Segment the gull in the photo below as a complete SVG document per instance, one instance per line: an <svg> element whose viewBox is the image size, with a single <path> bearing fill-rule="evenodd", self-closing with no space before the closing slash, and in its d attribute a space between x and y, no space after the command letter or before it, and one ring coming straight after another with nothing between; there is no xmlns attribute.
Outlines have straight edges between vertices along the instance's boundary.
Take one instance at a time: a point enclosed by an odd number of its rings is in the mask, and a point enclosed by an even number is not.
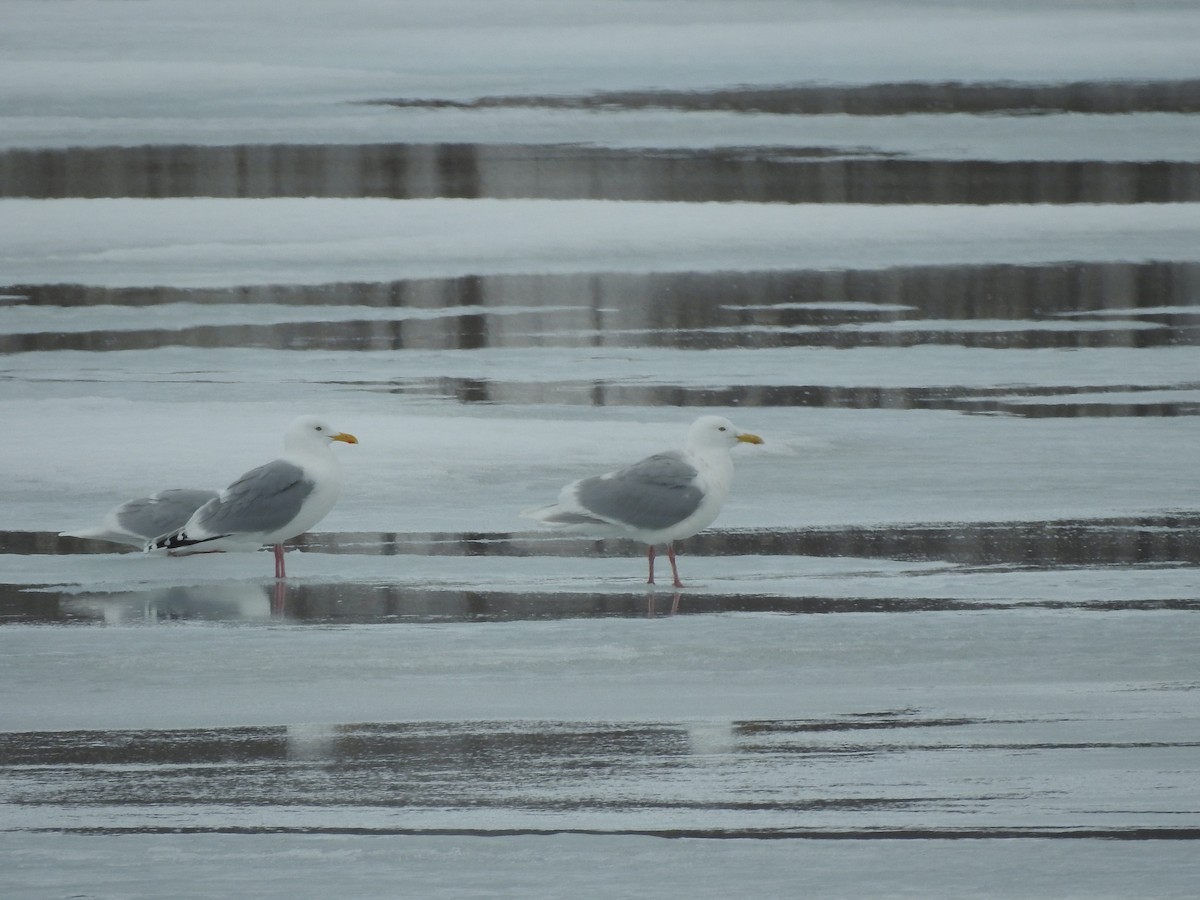
<svg viewBox="0 0 1200 900"><path fill-rule="evenodd" d="M98 527L60 533L60 537L72 537L106 541L142 547L150 539L182 527L199 507L218 496L216 491L192 489L167 489L148 496L130 500L111 510Z"/></svg>
<svg viewBox="0 0 1200 900"><path fill-rule="evenodd" d="M658 453L620 470L575 481L562 488L555 504L525 510L521 515L568 532L594 536L629 538L648 545L649 584L654 584L655 547L665 543L676 589L681 586L674 550L675 541L692 536L714 522L729 493L734 473L731 449L740 443L763 444L760 436L738 430L727 418L707 414L697 419L689 429L685 450Z"/></svg>
<svg viewBox="0 0 1200 900"><path fill-rule="evenodd" d="M286 579L282 542L308 531L332 509L340 492L341 474L337 458L331 448L333 442L359 443L353 435L337 430L317 416L302 416L291 423L284 434L284 455L247 472L203 506L196 510L183 526L155 538L144 545L147 552L166 549L171 556L207 552L255 550L264 545L273 545L276 579Z"/></svg>

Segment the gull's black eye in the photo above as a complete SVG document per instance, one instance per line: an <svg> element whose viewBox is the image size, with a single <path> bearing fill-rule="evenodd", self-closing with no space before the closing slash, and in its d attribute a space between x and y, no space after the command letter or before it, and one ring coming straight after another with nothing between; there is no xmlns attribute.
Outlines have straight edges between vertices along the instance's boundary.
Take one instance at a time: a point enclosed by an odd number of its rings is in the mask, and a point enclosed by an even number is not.
<svg viewBox="0 0 1200 900"><path fill-rule="evenodd" d="M727 430L725 426L719 426L719 431L723 432Z"/></svg>
<svg viewBox="0 0 1200 900"><path fill-rule="evenodd" d="M319 426L315 426L316 431L320 432L324 430L323 427L318 425Z"/></svg>

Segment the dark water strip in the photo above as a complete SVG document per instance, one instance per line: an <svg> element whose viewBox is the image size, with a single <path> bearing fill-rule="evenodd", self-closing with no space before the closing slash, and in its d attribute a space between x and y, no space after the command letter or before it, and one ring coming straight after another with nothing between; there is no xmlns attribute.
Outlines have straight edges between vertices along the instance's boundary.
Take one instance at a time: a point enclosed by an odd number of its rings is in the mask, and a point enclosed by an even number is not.
<svg viewBox="0 0 1200 900"><path fill-rule="evenodd" d="M134 729L0 732L0 766L133 765L171 765L325 759L329 757L376 758L391 763L415 756L453 770L459 765L448 761L455 756L474 757L476 738L487 736L489 751L502 756L514 751L577 755L601 752L637 756L651 749L656 753L687 754L686 726L668 723L551 721L515 722L502 720L345 723L318 727L315 749L299 756L289 742L289 728L277 725L171 729ZM732 736L739 739L768 735L840 734L867 731L1028 724L1036 720L1001 720L989 718L931 717L916 707L820 718L735 720L728 725Z"/></svg>
<svg viewBox="0 0 1200 900"><path fill-rule="evenodd" d="M1010 161L895 158L879 151L844 151L813 147L638 150L569 145L404 144L349 145L286 145L191 146L187 145L11 150L0 153L0 198L197 197L240 198L310 197L595 199L628 201L893 204L1108 203L1121 204L1187 202L1200 199L1200 163L1180 161Z"/></svg>
<svg viewBox="0 0 1200 900"><path fill-rule="evenodd" d="M214 820L231 807L256 811L263 820L291 810L387 810L496 811L652 814L667 810L696 813L888 814L894 812L928 815L936 809L1022 804L1029 788L994 784L987 791L951 784L913 784L908 792L857 791L848 796L802 790L781 770L920 754L985 757L1015 753L1075 753L1107 750L1169 752L1182 760L1199 745L1194 741L1095 742L978 742L984 728L1006 735L1013 724L1038 724L1038 720L942 719L910 709L812 720L747 720L726 723L719 755L694 745L691 727L675 723L454 722L372 723L320 726L244 726L212 729L33 732L0 733L0 777L10 781L5 799L26 809L101 811L112 821L150 809L160 823L169 808ZM103 834L164 833L306 833L507 835L526 834L644 834L664 837L839 838L894 836L937 838L1019 837L1195 840L1200 834L1195 827L1022 827L847 827L543 828L457 828L231 825L115 825L34 828L30 831ZM673 777L722 768L704 793L672 791ZM747 797L727 787L765 765L778 773ZM757 737L799 733L796 742L754 743ZM953 741L954 729L971 727L966 741ZM605 785L618 778L625 787L614 795ZM913 729L926 736L913 744Z"/></svg>
<svg viewBox="0 0 1200 900"><path fill-rule="evenodd" d="M601 381L518 383L448 377L431 379L404 379L384 383L348 382L345 387L446 400L464 404L548 403L599 407L644 406L687 408L733 407L744 408L779 408L783 407L908 410L947 410L969 414L999 414L1033 419L1095 417L1166 417L1200 415L1200 398L1164 399L1160 396L1139 399L1138 394L1200 390L1200 383L1169 385L1117 385L1002 388L833 386L823 385L744 385L723 387L629 384ZM1123 395L1115 399L1106 399L1108 394Z"/></svg>
<svg viewBox="0 0 1200 900"><path fill-rule="evenodd" d="M222 289L118 288L64 284L0 286L5 306L87 307L92 306L153 307L171 303L389 308L429 311L498 312L519 303L550 315L572 306L595 316L607 310L638 311L640 320L659 330L756 323L779 326L822 325L921 318L969 321L978 319L1033 320L1070 315L1088 321L1117 310L1125 317L1146 317L1171 326L1171 316L1193 320L1200 315L1200 263L1167 261L1128 262L1092 261L1030 265L1008 264L898 266L880 269L807 269L764 271L496 275L312 285L271 284ZM1178 312L1164 314L1152 312L1159 307L1178 308Z"/></svg>
<svg viewBox="0 0 1200 900"><path fill-rule="evenodd" d="M180 768L214 764L223 773L245 764L295 764L300 767L337 759L344 764L402 766L419 764L456 773L470 769L489 770L495 760L521 755L528 760L601 757L634 762L646 753L668 760L686 758L690 753L686 726L658 723L596 723L538 722L527 725L505 721L451 722L363 723L322 726L314 730L301 729L298 743L284 726L245 726L224 728L99 730L0 733L0 766L45 769L91 765L99 778L110 774L107 767L137 765L171 767L170 774L180 774ZM815 720L748 720L729 723L731 738L738 740L769 734L829 734L841 741L846 733L864 730L949 728L999 724L991 719L932 719L912 709L897 712ZM800 754L813 749L807 745L790 749ZM788 752L788 748L772 745L771 752ZM339 785L323 785L324 790L343 790Z"/></svg>
<svg viewBox="0 0 1200 900"><path fill-rule="evenodd" d="M0 354L69 350L100 352L177 346L368 351L543 347L647 347L692 350L773 347L906 347L933 344L999 349L1117 347L1145 348L1191 345L1200 340L1200 266L1193 263L1116 263L897 267L883 270L500 276L431 279L373 284L277 285L221 290L87 288L73 285L15 285L0 289L8 307L76 308L114 306L152 309L173 304L271 305L292 308L292 320L270 324L218 323L177 327L105 328L100 314L92 331L57 332L49 315L45 329L0 334ZM329 322L305 308L311 306L405 310L394 319L364 318ZM756 391L745 391L739 402L753 403Z"/></svg>
<svg viewBox="0 0 1200 900"><path fill-rule="evenodd" d="M581 95L524 95L488 96L466 101L426 98L379 100L374 103L413 108L453 108L474 109L528 107L568 109L633 109L656 108L690 111L728 111L802 115L831 114L870 115L969 113L1004 113L1015 114L1069 112L1096 114L1120 114L1142 112L1194 113L1200 111L1200 79L1168 80L1081 81L1060 83L974 82L901 82L858 85L814 84L739 87L704 91L643 90L639 91L607 91Z"/></svg>
<svg viewBox="0 0 1200 900"><path fill-rule="evenodd" d="M0 335L0 355L62 351L103 352L156 349L170 346L286 350L371 351L433 350L567 346L646 347L697 350L784 347L849 349L864 347L908 348L922 346L951 346L981 349L1028 349L1155 348L1197 343L1200 338L1200 320L1192 316L1174 316L1181 324L1147 328L1114 321L1098 328L1043 328L1032 322L1027 328L964 329L935 325L879 330L840 329L795 331L758 326L718 330L713 328L559 331L501 329L493 336L486 327L487 314L467 313L434 322L362 320L293 322L257 325L236 324L191 326L167 329L131 329L64 332L51 331ZM515 316L504 316L511 323Z"/></svg>
<svg viewBox="0 0 1200 900"><path fill-rule="evenodd" d="M412 587L403 583L345 582L333 583L283 582L270 586L252 582L237 585L217 584L84 594L52 586L0 584L0 625L151 625L172 622L210 622L262 624L281 621L310 625L386 625L552 621L605 618L663 618L694 615L749 614L802 615L992 612L1035 609L1110 613L1176 611L1200 611L1200 598L1074 600L1067 597L1043 600L959 600L942 597L831 597L819 595L695 593L646 590L638 576L631 573L628 589L597 593Z"/></svg>
<svg viewBox="0 0 1200 900"><path fill-rule="evenodd" d="M1200 841L1200 828L1157 828L1153 827L1056 829L1009 827L979 828L877 828L857 830L839 830L756 828L591 829L583 828L461 828L232 826L114 826L110 827L60 827L19 829L24 833L38 833L104 836L196 834L255 835L273 834L347 836L469 837L546 837L564 835L595 836L626 836L669 839L736 840L815 840L842 841L887 840L938 841L957 840L1089 840L1122 841Z"/></svg>

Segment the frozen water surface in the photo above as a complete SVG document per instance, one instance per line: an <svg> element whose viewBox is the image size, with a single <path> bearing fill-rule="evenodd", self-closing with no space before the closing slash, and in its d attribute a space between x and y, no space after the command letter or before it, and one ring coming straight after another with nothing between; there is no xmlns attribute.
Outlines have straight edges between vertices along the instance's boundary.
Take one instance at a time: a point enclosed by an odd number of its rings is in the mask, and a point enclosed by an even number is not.
<svg viewBox="0 0 1200 900"><path fill-rule="evenodd" d="M0 890L7 897L782 897L1193 897L1200 872L1200 677L1198 673L1200 212L1200 21L1193 3L655 3L291 3L92 2L7 6L0 144L0 683ZM293 541L287 584L273 582L267 553L163 559L57 533L95 524L116 503L168 487L218 487L276 453L288 420L320 411L363 443L339 448L344 496L315 532ZM640 547L533 532L519 510L550 501L563 483L678 443L694 416L711 409L767 440L737 451L734 493L715 526L683 543L681 592L646 587Z"/></svg>

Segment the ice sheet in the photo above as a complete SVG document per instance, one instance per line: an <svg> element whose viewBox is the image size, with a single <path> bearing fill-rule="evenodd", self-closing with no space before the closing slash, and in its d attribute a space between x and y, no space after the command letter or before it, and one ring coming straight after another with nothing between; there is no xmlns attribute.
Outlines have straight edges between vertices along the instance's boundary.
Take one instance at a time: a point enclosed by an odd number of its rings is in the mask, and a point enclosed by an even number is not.
<svg viewBox="0 0 1200 900"><path fill-rule="evenodd" d="M881 207L831 204L790 206L744 204L619 203L600 201L293 199L243 200L182 199L164 200L0 200L0 262L10 283L75 283L117 286L211 287L256 284L319 284L337 280L414 278L495 273L820 268L876 268L900 264L1043 263L1067 260L1196 260L1200 254L1193 236L1200 227L1200 204L946 207Z"/></svg>

